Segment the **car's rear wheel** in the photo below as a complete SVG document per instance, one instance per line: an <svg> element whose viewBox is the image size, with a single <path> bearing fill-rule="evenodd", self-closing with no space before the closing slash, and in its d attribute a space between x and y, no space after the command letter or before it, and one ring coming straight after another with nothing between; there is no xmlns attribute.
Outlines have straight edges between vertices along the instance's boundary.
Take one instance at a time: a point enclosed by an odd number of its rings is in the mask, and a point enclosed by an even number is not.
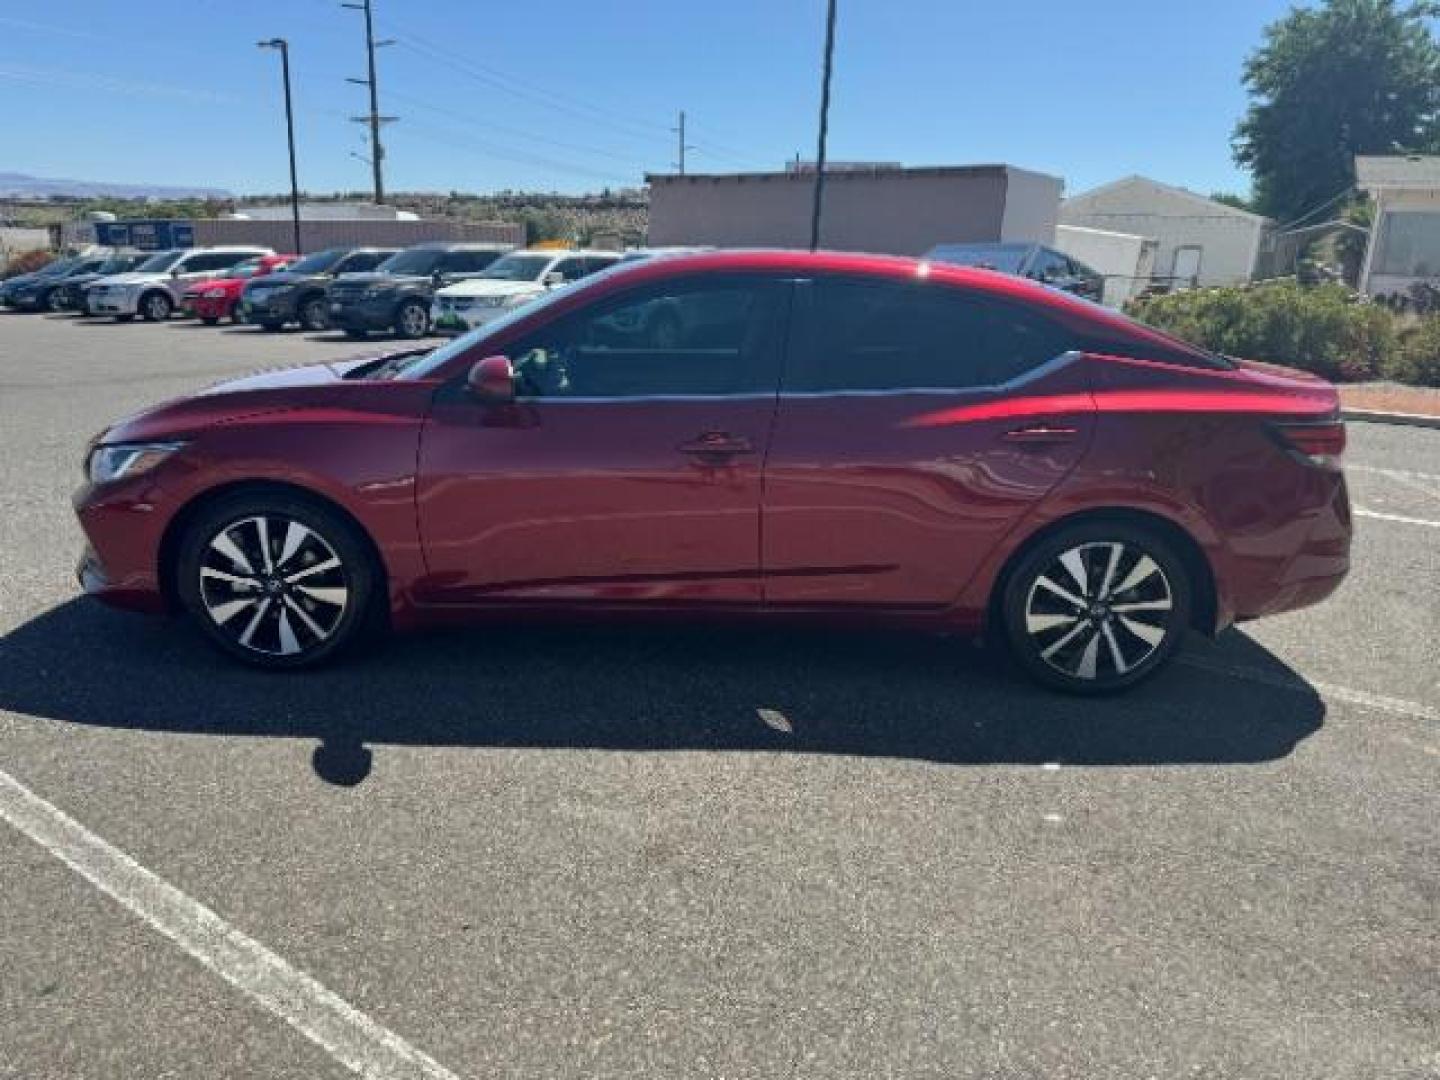
<svg viewBox="0 0 1440 1080"><path fill-rule="evenodd" d="M143 296L140 302L140 315L147 321L165 321L169 319L173 310L173 302L169 294L162 291L154 291Z"/></svg>
<svg viewBox="0 0 1440 1080"><path fill-rule="evenodd" d="M401 337L411 339L423 337L430 329L429 314L424 305L416 300L408 300L400 305L395 318L395 332Z"/></svg>
<svg viewBox="0 0 1440 1080"><path fill-rule="evenodd" d="M219 321L218 317L202 317L200 321L205 325L210 326L217 325Z"/></svg>
<svg viewBox="0 0 1440 1080"><path fill-rule="evenodd" d="M66 308L61 290L57 288L49 292L45 298L45 305L50 312L55 313L62 313Z"/></svg>
<svg viewBox="0 0 1440 1080"><path fill-rule="evenodd" d="M1079 524L1048 536L1025 553L1007 579L1001 601L1001 615L1010 652L1029 675L1046 685L1075 694L1101 694L1125 689L1153 675L1173 656L1190 623L1191 585L1184 561L1161 536L1124 521Z"/></svg>
<svg viewBox="0 0 1440 1080"><path fill-rule="evenodd" d="M258 493L223 499L202 510L183 537L177 567L179 592L186 607L215 646L243 662L266 668L297 668L319 663L349 646L365 630L380 581L364 539L344 516L320 503L282 493Z"/></svg>
<svg viewBox="0 0 1440 1080"><path fill-rule="evenodd" d="M303 301L299 310L299 319L302 326L305 330L313 332L320 332L329 328L328 310L323 296L316 296Z"/></svg>

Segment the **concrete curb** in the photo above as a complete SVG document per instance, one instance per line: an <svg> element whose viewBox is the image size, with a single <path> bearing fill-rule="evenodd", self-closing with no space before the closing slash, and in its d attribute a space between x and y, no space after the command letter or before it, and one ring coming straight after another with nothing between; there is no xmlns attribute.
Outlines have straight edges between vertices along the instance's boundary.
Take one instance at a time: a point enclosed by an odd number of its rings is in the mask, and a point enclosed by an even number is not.
<svg viewBox="0 0 1440 1080"><path fill-rule="evenodd" d="M1342 408L1341 413L1342 420L1361 422L1440 429L1440 416L1417 414L1388 412L1371 410Z"/></svg>

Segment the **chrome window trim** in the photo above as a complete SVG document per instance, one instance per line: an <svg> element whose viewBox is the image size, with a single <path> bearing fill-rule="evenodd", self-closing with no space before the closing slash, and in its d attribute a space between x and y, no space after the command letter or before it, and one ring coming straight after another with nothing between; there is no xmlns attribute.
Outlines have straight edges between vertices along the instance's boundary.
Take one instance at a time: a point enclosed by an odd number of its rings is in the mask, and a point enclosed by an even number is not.
<svg viewBox="0 0 1440 1080"><path fill-rule="evenodd" d="M1069 350L1024 373L1002 383L962 388L921 387L885 390L771 391L707 395L643 395L600 397L528 396L516 395L517 404L602 404L626 402L692 402L762 400L804 400L838 398L880 398L914 396L951 396L974 393L1002 393L1017 389L1066 368L1080 359L1083 354L1081 350Z"/></svg>

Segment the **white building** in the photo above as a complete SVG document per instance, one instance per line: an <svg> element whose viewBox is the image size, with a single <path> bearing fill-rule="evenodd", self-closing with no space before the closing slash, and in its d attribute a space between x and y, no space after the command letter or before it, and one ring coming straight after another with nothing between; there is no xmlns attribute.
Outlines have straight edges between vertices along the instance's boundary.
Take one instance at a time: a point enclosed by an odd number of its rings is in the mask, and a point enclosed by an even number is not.
<svg viewBox="0 0 1440 1080"><path fill-rule="evenodd" d="M1135 235L1155 240L1154 273L1158 280L1172 279L1176 287L1211 286L1243 283L1255 277L1265 238L1273 226L1268 218L1221 203L1189 191L1134 175L1072 197L1061 205L1059 224Z"/></svg>
<svg viewBox="0 0 1440 1080"><path fill-rule="evenodd" d="M1155 258L1159 245L1157 240L1147 237L1070 225L1058 225L1055 231L1055 248L1083 263L1104 278L1103 303L1120 309L1130 300L1141 294L1155 275Z"/></svg>
<svg viewBox="0 0 1440 1080"><path fill-rule="evenodd" d="M1374 220L1359 283L1361 291L1371 296L1406 292L1414 283L1440 281L1440 156L1366 157L1356 157L1357 186L1373 198L1375 206Z"/></svg>

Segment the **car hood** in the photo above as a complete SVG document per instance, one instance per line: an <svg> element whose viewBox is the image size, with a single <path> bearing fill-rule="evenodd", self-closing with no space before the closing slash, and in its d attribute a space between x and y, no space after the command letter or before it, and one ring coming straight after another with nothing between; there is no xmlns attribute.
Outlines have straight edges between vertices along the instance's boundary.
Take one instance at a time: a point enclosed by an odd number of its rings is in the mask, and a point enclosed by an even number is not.
<svg viewBox="0 0 1440 1080"><path fill-rule="evenodd" d="M504 297L543 292L544 288L539 282L529 281L510 281L494 279L482 279L476 278L450 285L438 291L437 297L472 297L493 296Z"/></svg>
<svg viewBox="0 0 1440 1080"><path fill-rule="evenodd" d="M428 276L412 275L402 275L366 272L362 273L343 274L333 280L338 283L350 285L399 287L420 284L429 284L431 280Z"/></svg>
<svg viewBox="0 0 1440 1080"><path fill-rule="evenodd" d="M103 435L102 442L113 443L183 438L210 427L268 413L326 404L344 391L347 375L380 359L387 353L377 352L328 363L259 371L236 379L224 381L191 395L154 406L115 423Z"/></svg>
<svg viewBox="0 0 1440 1080"><path fill-rule="evenodd" d="M272 288L311 284L319 284L338 279L322 274L296 274L282 271L246 280L246 287L257 287ZM360 275L343 275L347 280L351 277Z"/></svg>

